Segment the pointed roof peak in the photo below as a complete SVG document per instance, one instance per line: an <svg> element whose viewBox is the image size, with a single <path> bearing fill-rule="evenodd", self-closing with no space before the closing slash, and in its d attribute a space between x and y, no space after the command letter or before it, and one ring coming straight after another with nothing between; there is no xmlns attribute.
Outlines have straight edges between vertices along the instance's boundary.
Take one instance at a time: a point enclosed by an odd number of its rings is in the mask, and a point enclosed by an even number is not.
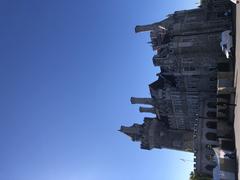
<svg viewBox="0 0 240 180"><path fill-rule="evenodd" d="M143 129L142 125L137 124L133 124L133 125L129 127L123 126L122 125L119 131L127 135L134 141L140 141L142 137L143 133Z"/></svg>

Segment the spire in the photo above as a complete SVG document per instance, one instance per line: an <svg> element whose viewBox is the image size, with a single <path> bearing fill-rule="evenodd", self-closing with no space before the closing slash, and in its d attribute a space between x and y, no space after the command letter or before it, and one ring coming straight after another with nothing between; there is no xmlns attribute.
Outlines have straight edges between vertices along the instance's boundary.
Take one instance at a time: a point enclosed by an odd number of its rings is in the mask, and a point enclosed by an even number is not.
<svg viewBox="0 0 240 180"><path fill-rule="evenodd" d="M151 113L156 114L155 108L151 107L150 108L148 107L139 107L139 111L142 112Z"/></svg>
<svg viewBox="0 0 240 180"><path fill-rule="evenodd" d="M129 136L130 136L133 141L140 141L142 137L143 132L143 128L142 125L137 124L133 124L133 125L129 127L123 126L122 125L119 131Z"/></svg>
<svg viewBox="0 0 240 180"><path fill-rule="evenodd" d="M134 104L141 104L154 105L153 99L151 98L141 98L131 97L131 103Z"/></svg>

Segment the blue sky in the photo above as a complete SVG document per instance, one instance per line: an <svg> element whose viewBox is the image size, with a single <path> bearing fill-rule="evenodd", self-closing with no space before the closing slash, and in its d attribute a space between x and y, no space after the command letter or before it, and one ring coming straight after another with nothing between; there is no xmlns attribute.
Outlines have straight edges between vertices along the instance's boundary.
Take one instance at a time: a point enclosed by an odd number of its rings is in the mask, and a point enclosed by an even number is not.
<svg viewBox="0 0 240 180"><path fill-rule="evenodd" d="M0 179L7 180L144 180L187 180L193 167L191 162L182 162L180 158L192 160L191 154L167 150L157 150L147 151L139 149L139 143L134 143L127 137L117 131L121 125L130 125L136 122L141 123L145 115L138 112L138 106L131 105L129 100L131 96L147 97L149 94L147 85L156 79L155 75L159 70L152 65L151 59L154 53L148 44L149 38L149 33L134 34L134 26L159 21L175 10L189 9L196 6L196 0L173 1L155 0L148 1L124 0L119 1L113 0L79 0L0 0L0 7L0 80L1 84L0 95Z"/></svg>

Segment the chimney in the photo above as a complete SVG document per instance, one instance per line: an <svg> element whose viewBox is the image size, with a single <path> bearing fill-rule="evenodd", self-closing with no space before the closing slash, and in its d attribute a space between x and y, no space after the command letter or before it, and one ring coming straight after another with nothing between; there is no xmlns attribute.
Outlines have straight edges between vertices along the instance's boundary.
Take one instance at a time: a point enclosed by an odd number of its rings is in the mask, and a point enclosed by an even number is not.
<svg viewBox="0 0 240 180"><path fill-rule="evenodd" d="M141 104L154 105L153 99L151 98L141 98L131 97L131 103L134 104Z"/></svg>
<svg viewBox="0 0 240 180"><path fill-rule="evenodd" d="M135 32L137 33L141 32L150 31L154 30L154 25L152 24L148 25L139 25L135 27Z"/></svg>
<svg viewBox="0 0 240 180"><path fill-rule="evenodd" d="M143 25L139 25L135 27L135 31L136 33L140 32L151 31L155 30L162 34L166 34L167 29L159 24L160 23L153 23L155 24Z"/></svg>
<svg viewBox="0 0 240 180"><path fill-rule="evenodd" d="M151 107L152 108L144 107L139 107L139 111L142 112L151 113L156 114L155 108Z"/></svg>

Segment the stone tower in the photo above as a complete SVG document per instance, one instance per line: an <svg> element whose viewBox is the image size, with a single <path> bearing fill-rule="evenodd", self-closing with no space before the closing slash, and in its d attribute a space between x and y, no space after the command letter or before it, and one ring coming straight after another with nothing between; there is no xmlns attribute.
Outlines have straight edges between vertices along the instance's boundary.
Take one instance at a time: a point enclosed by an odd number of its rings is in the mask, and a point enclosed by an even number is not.
<svg viewBox="0 0 240 180"><path fill-rule="evenodd" d="M133 125L129 127L121 126L121 127L120 131L129 136L132 140L133 141L137 141L141 142L141 148L149 150L153 148L166 148L176 150L193 152L193 133L192 131L178 130L169 129L166 124L166 123L162 121L155 118L144 118L144 122L142 125L138 124L133 124Z"/></svg>

